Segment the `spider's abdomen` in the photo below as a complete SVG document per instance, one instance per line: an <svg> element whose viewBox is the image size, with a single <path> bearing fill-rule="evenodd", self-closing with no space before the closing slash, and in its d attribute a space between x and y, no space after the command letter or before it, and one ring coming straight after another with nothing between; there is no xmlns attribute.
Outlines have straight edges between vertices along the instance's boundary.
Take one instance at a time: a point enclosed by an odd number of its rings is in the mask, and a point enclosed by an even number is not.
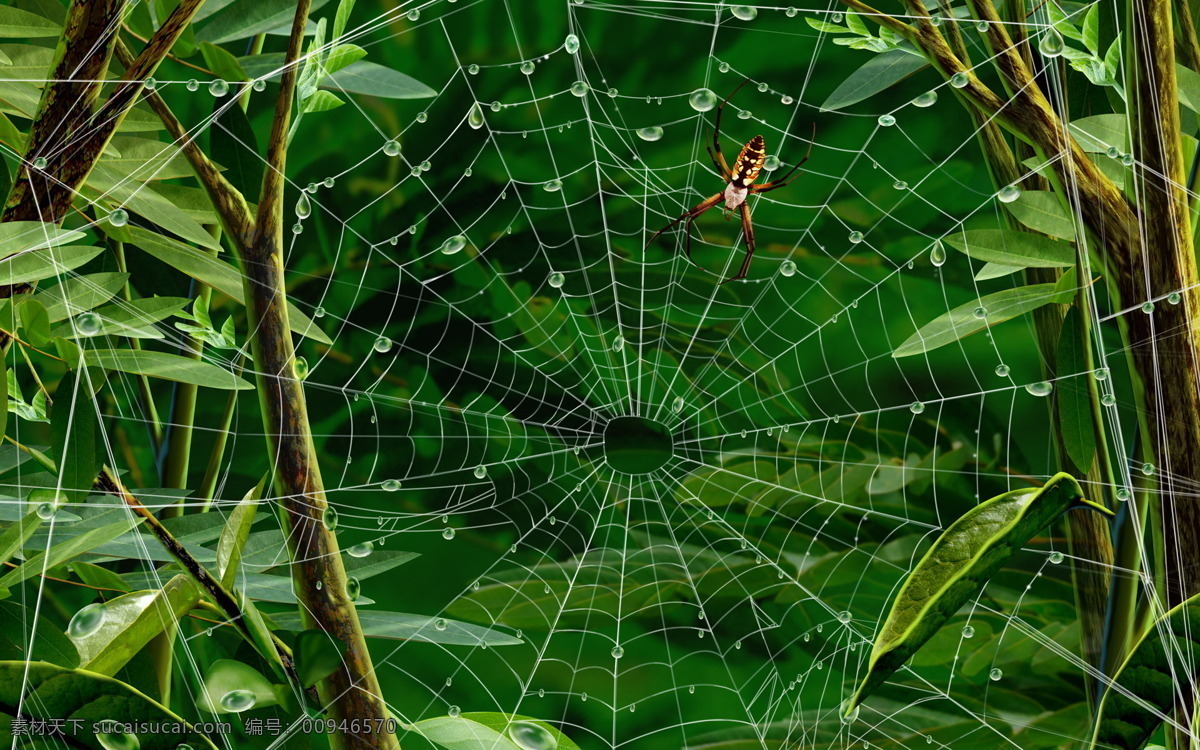
<svg viewBox="0 0 1200 750"><path fill-rule="evenodd" d="M730 184L740 188L745 188L754 182L762 168L766 157L764 140L761 135L757 135L747 143L738 156L732 168Z"/></svg>

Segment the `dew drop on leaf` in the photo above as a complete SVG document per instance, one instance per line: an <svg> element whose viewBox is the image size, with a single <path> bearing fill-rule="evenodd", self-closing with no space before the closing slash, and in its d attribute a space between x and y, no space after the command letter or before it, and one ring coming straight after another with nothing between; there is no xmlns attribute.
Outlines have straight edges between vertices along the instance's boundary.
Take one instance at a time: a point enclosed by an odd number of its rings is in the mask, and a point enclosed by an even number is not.
<svg viewBox="0 0 1200 750"><path fill-rule="evenodd" d="M103 329L103 321L100 315L94 312L88 311L81 314L75 318L75 326L80 335L87 337L92 337L100 334Z"/></svg>
<svg viewBox="0 0 1200 750"><path fill-rule="evenodd" d="M554 736L544 727L529 721L517 721L510 725L507 733L512 742L523 750L556 750L558 743Z"/></svg>
<svg viewBox="0 0 1200 750"><path fill-rule="evenodd" d="M97 732L95 735L97 742L106 750L139 750L140 746L140 742L136 734L132 734L120 732Z"/></svg>
<svg viewBox="0 0 1200 750"><path fill-rule="evenodd" d="M107 616L107 606L103 603L95 603L86 606L77 611L68 624L66 631L69 636L74 639L83 639L97 632L104 623Z"/></svg>
<svg viewBox="0 0 1200 750"><path fill-rule="evenodd" d="M254 693L248 690L241 689L237 689L229 692L222 696L220 700L220 706L226 711L236 713L240 713L248 710L254 706L256 702L256 698Z"/></svg>

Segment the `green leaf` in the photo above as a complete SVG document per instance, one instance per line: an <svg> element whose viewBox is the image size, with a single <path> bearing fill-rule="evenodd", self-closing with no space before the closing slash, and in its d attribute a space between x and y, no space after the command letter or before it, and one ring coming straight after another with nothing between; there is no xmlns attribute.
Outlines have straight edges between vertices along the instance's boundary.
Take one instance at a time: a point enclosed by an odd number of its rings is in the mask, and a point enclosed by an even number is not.
<svg viewBox="0 0 1200 750"><path fill-rule="evenodd" d="M807 17L805 19L809 26L816 30L825 33L842 34L850 32L848 28L832 23L815 18Z"/></svg>
<svg viewBox="0 0 1200 750"><path fill-rule="evenodd" d="M424 720L407 727L433 743L449 750L478 750L483 747L492 750L522 750L527 745L519 745L510 738L509 729L514 722L533 724L549 734L553 741L533 744L556 747L560 750L579 750L579 746L548 723L524 716L495 713L473 712L454 717L442 717Z"/></svg>
<svg viewBox="0 0 1200 750"><path fill-rule="evenodd" d="M59 488L68 503L81 503L89 494L103 462L102 454L97 452L97 445L102 436L97 414L97 407L87 382L80 380L81 371L68 371L63 377L56 391L51 416L51 457L59 469Z"/></svg>
<svg viewBox="0 0 1200 750"><path fill-rule="evenodd" d="M1180 103L1193 112L1200 112L1200 74L1185 65L1177 64L1176 69L1177 87Z"/></svg>
<svg viewBox="0 0 1200 750"><path fill-rule="evenodd" d="M42 523L42 520L35 511L29 513L20 519L12 523L0 536L0 567L8 562L25 544Z"/></svg>
<svg viewBox="0 0 1200 750"><path fill-rule="evenodd" d="M1023 267L1005 265L996 263L986 263L974 276L975 281L982 281L1005 276L1021 271Z"/></svg>
<svg viewBox="0 0 1200 750"><path fill-rule="evenodd" d="M197 29L195 36L197 42L208 42L215 45L238 40L269 32L281 26L290 26L295 12L296 5L295 0L235 0L214 13L206 23ZM316 11L324 5L327 0L313 0L311 11Z"/></svg>
<svg viewBox="0 0 1200 750"><path fill-rule="evenodd" d="M1040 284L1009 289L983 296L979 300L965 304L948 312L922 327L898 347L893 353L894 358L910 356L930 351L954 342L986 328L1026 313L1050 303L1064 303L1072 297L1074 292L1058 291L1053 284ZM975 312L983 308L983 317L978 317Z"/></svg>
<svg viewBox="0 0 1200 750"><path fill-rule="evenodd" d="M49 316L45 305L36 298L25 298L20 304L18 308L20 316L22 333L27 342L36 347L45 347L50 339Z"/></svg>
<svg viewBox="0 0 1200 750"><path fill-rule="evenodd" d="M232 266L208 253L199 251L173 239L133 226L125 235L131 243L183 273L205 283L239 303L244 305L244 292L241 274ZM294 332L319 342L332 345L332 340L293 304L288 302L290 328Z"/></svg>
<svg viewBox="0 0 1200 750"><path fill-rule="evenodd" d="M343 35L349 20L352 11L355 4L355 0L341 0L336 11L332 29L332 40L339 40Z"/></svg>
<svg viewBox="0 0 1200 750"><path fill-rule="evenodd" d="M48 279L83 265L103 252L103 248L86 246L66 246L48 250L41 250L12 255L0 262L0 284L12 286Z"/></svg>
<svg viewBox="0 0 1200 750"><path fill-rule="evenodd" d="M0 6L0 38L26 38L57 37L62 31L62 27L52 21L30 12L9 6Z"/></svg>
<svg viewBox="0 0 1200 750"><path fill-rule="evenodd" d="M139 181L160 180L190 177L194 173L179 147L172 143L166 143L153 138L129 136L117 136L112 139L110 147L106 150L99 163L108 169L113 174Z"/></svg>
<svg viewBox="0 0 1200 750"><path fill-rule="evenodd" d="M1190 704L1190 698L1195 695L1195 640L1200 630L1200 595L1196 595L1173 608L1147 629L1104 692L1097 710L1097 721L1090 748L1119 748L1123 750L1139 750L1180 703Z"/></svg>
<svg viewBox="0 0 1200 750"><path fill-rule="evenodd" d="M943 242L976 259L1011 266L1048 268L1072 266L1076 260L1074 248L1070 245L1028 232L998 229L981 229L966 231L947 236Z"/></svg>
<svg viewBox="0 0 1200 750"><path fill-rule="evenodd" d="M343 105L343 101L335 95L327 91L316 91L313 95L304 102L303 109L304 113L314 113L332 110Z"/></svg>
<svg viewBox="0 0 1200 750"><path fill-rule="evenodd" d="M301 685L307 688L335 671L342 664L342 655L346 649L346 644L324 631L315 629L303 631L297 634L293 647L296 671Z"/></svg>
<svg viewBox="0 0 1200 750"><path fill-rule="evenodd" d="M258 153L257 138L246 114L239 106L225 106L222 99L214 99L214 119L209 131L211 153L221 154L222 162L227 168L223 176L244 196L255 196L261 188L263 173L263 161Z"/></svg>
<svg viewBox="0 0 1200 750"><path fill-rule="evenodd" d="M223 586L228 589L232 587L236 577L241 559L243 547L255 520L257 509L269 476L264 476L257 484L249 490L230 514L219 540L217 550L217 574Z"/></svg>
<svg viewBox="0 0 1200 750"><path fill-rule="evenodd" d="M117 349L90 349L85 352L86 365L122 372L225 390L239 390L254 389L253 384L216 365L176 354L147 350Z"/></svg>
<svg viewBox="0 0 1200 750"><path fill-rule="evenodd" d="M522 644L522 640L494 629L450 619L405 613L360 609L357 614L364 633L367 637L474 647L485 644L489 647L496 647ZM298 611L271 615L277 626L289 630L300 630L303 625Z"/></svg>
<svg viewBox="0 0 1200 750"><path fill-rule="evenodd" d="M191 300L179 297L151 297L117 302L98 308L94 311L102 320L104 334L140 338L162 338L162 334L154 327L155 324L173 315L179 314ZM64 323L52 330L52 336L56 338L78 338L83 335L71 323Z"/></svg>
<svg viewBox="0 0 1200 750"><path fill-rule="evenodd" d="M847 10L844 15L847 28L854 33L863 36L872 36L870 30L867 25L857 13Z"/></svg>
<svg viewBox="0 0 1200 750"><path fill-rule="evenodd" d="M259 708L276 704L278 700L271 684L262 674L252 667L243 663L229 659L220 659L212 663L205 675L197 705L200 709L213 714L222 714L232 712L222 704L222 699L235 690L247 690L254 695L254 707Z"/></svg>
<svg viewBox="0 0 1200 750"><path fill-rule="evenodd" d="M47 223L35 221L13 221L0 224L0 248L3 248L3 257L8 258L16 255L46 248L57 247L87 237L83 231L69 230Z"/></svg>
<svg viewBox="0 0 1200 750"><path fill-rule="evenodd" d="M1126 123L1124 115L1116 114L1108 114L1087 117L1071 122L1069 129L1083 151L1090 153L1105 153L1111 146L1123 151L1126 146Z"/></svg>
<svg viewBox="0 0 1200 750"><path fill-rule="evenodd" d="M141 522L140 518L132 518L91 529L67 538L52 547L47 551L38 553L30 557L22 564L11 570L0 579L0 587L10 587L31 577L42 574L43 570L56 566L120 536Z"/></svg>
<svg viewBox="0 0 1200 750"><path fill-rule="evenodd" d="M186 574L179 574L167 581L160 590L139 591L119 596L105 603L103 622L98 629L82 638L71 637L80 655L81 667L96 673L113 676L144 648L156 636L168 629L173 631L177 624L200 600L201 593L197 585Z"/></svg>
<svg viewBox="0 0 1200 750"><path fill-rule="evenodd" d="M1057 347L1056 362L1056 391L1059 422L1064 447L1078 469L1086 472L1091 465L1096 449L1094 428L1088 380L1092 376L1087 372L1084 349L1085 345L1078 310L1072 305L1065 316Z"/></svg>
<svg viewBox="0 0 1200 750"><path fill-rule="evenodd" d="M1075 222L1063 207L1054 192L1029 190L1022 191L1018 199L1012 203L1004 204L1010 213L1024 226L1051 237L1072 241L1076 238Z"/></svg>
<svg viewBox="0 0 1200 750"><path fill-rule="evenodd" d="M1082 40L1087 48L1094 54L1099 54L1099 26L1100 22L1099 13L1099 3L1092 5L1089 9L1084 18L1082 29Z"/></svg>
<svg viewBox="0 0 1200 750"><path fill-rule="evenodd" d="M223 48L207 42L201 42L199 48L209 69L213 71L220 78L228 82L240 82L248 80L248 77L238 61L237 57Z"/></svg>
<svg viewBox="0 0 1200 750"><path fill-rule="evenodd" d="M129 277L129 273L107 272L67 278L57 285L34 295L33 301L39 303L45 307L49 323L58 322L81 312L92 309L111 300L125 284ZM28 305L28 300L21 307Z"/></svg>
<svg viewBox="0 0 1200 750"><path fill-rule="evenodd" d="M902 50L895 50L877 55L848 76L834 91L821 106L821 110L828 111L839 110L864 100L890 87L927 66L929 62L924 58Z"/></svg>
<svg viewBox="0 0 1200 750"><path fill-rule="evenodd" d="M432 98L437 92L424 84L402 73L366 60L361 60L326 78L320 84L321 88L339 92L363 94L382 98L405 99ZM269 53L239 58L243 68L254 78L278 79L285 59L282 53Z"/></svg>
<svg viewBox="0 0 1200 750"><path fill-rule="evenodd" d="M196 731L182 718L127 684L86 670L69 669L42 662L2 661L0 667L0 731L10 732L15 707L22 704L22 716L26 718L68 720L77 719L89 730L95 722L106 721L153 724L171 723L186 726L188 731L181 733L146 733L137 735L141 750L169 750L184 742L206 750L217 750L216 746L204 735Z"/></svg>
<svg viewBox="0 0 1200 750"><path fill-rule="evenodd" d="M1088 506L1112 516L1106 508L1086 500L1076 480L1068 474L1058 473L1041 488L1015 490L985 501L966 513L946 529L908 575L875 639L866 674L855 693L841 709L847 715L908 661L961 607L979 594L992 576L1035 535L1068 510Z"/></svg>
<svg viewBox="0 0 1200 750"><path fill-rule="evenodd" d="M1078 13L1074 13L1069 16L1060 8L1057 2L1050 2L1045 5L1048 19L1053 27L1065 37L1083 42L1084 38L1081 32L1077 29L1075 24L1080 20Z"/></svg>
<svg viewBox="0 0 1200 750"><path fill-rule="evenodd" d="M32 609L12 601L2 601L0 605L0 660L37 658L65 668L76 668L79 664L79 656L71 640L46 617L36 617ZM31 633L34 640L31 650L29 640Z"/></svg>

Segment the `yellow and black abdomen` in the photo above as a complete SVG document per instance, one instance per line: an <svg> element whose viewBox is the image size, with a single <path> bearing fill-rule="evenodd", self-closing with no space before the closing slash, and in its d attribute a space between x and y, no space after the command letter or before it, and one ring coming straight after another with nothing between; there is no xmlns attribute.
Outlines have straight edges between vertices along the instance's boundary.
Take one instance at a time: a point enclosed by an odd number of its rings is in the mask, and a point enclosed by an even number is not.
<svg viewBox="0 0 1200 750"><path fill-rule="evenodd" d="M747 143L738 156L732 168L730 183L736 187L741 188L747 187L753 183L764 165L766 156L764 139L760 134Z"/></svg>

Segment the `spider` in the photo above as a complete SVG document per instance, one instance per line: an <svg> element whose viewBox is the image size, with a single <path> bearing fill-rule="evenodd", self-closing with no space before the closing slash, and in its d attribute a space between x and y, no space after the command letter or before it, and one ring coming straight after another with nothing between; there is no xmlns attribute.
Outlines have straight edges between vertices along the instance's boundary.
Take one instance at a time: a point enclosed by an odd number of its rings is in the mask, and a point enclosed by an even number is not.
<svg viewBox="0 0 1200 750"><path fill-rule="evenodd" d="M686 219L686 232L685 253L690 261L691 224L702 214L724 202L725 219L729 220L735 211L740 213L746 245L746 254L739 273L720 284L745 277L755 250L755 239L747 199L749 195L765 193L788 185L796 177L799 169L809 158L812 148L811 139L807 155L780 179L757 185L753 184L765 163L766 155L764 138L757 134L743 147L731 170L725 160L720 146L720 124L723 107L751 78L746 78L717 108L716 118L712 145L706 147L720 175L727 185L724 190L703 201L655 233L647 243L647 247L661 234Z"/></svg>

